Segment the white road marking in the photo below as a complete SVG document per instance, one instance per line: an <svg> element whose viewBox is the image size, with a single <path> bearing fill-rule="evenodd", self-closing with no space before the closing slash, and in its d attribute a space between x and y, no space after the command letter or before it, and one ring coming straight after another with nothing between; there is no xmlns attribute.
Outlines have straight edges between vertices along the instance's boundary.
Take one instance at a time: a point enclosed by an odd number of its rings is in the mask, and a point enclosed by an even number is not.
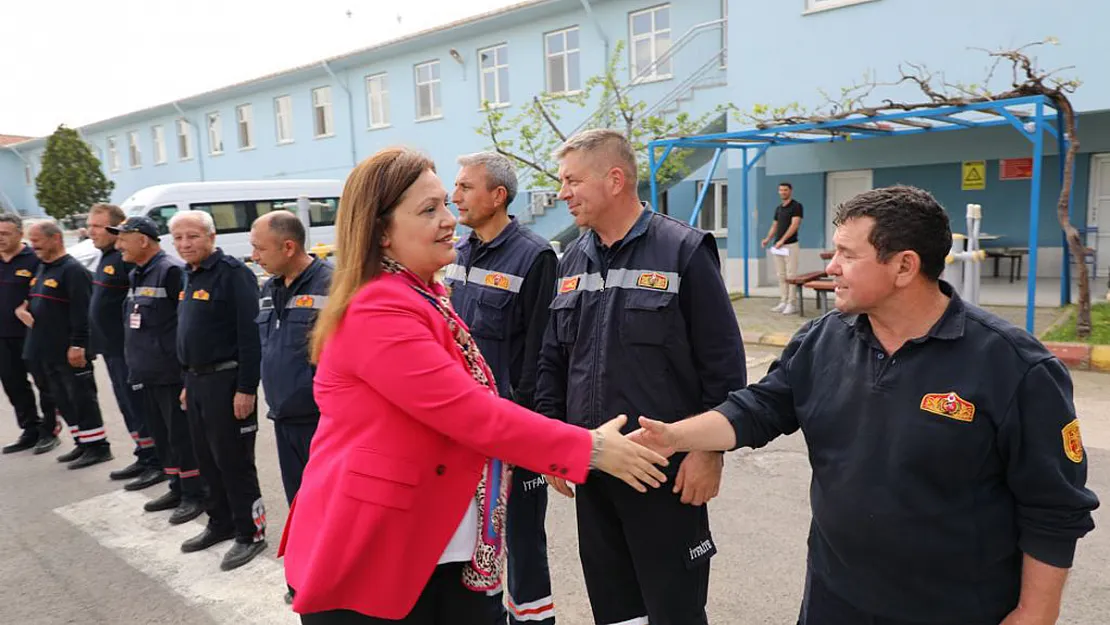
<svg viewBox="0 0 1110 625"><path fill-rule="evenodd" d="M268 550L249 564L229 572L220 571L219 564L224 554L231 546L230 540L201 552L187 554L180 552L180 544L203 530L200 520L176 526L167 523L169 512L150 513L142 511L142 505L150 499L139 493L120 490L55 509L56 513L114 552L137 570L165 584L170 590L204 609L219 623L272 625L295 624L301 622L283 600L285 589L283 566L272 558L275 542L271 539Z"/></svg>

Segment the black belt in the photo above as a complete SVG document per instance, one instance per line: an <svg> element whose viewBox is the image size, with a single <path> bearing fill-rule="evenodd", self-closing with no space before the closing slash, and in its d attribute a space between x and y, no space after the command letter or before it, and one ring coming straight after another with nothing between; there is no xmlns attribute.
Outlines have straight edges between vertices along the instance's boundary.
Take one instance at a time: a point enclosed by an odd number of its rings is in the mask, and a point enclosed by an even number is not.
<svg viewBox="0 0 1110 625"><path fill-rule="evenodd" d="M239 366L237 361L232 360L194 367L187 367L186 370L190 373L198 375L204 375L236 369Z"/></svg>

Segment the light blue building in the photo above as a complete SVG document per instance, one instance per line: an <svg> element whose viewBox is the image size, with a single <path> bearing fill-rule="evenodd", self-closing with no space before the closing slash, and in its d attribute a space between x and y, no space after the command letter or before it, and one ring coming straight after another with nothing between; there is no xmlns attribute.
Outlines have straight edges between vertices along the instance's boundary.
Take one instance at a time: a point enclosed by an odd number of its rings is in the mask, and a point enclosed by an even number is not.
<svg viewBox="0 0 1110 625"><path fill-rule="evenodd" d="M612 49L623 40L631 97L662 113L701 115L729 102L745 112L757 104L821 106L820 88L836 94L871 70L879 80L895 79L899 62L912 61L943 71L950 82L981 82L988 64L984 55L969 48L1008 48L1054 36L1061 44L1033 50L1042 67L1076 66L1067 73L1084 80L1073 100L1080 114L1080 156L1075 174L1074 211L1076 226L1104 224L1098 273L1103 276L1110 258L1110 111L1110 76L1099 63L1110 57L1110 39L1096 37L1089 25L1110 19L1110 7L1098 0L1070 0L1064 8L1042 0L974 3L954 0L533 0L334 58L92 124L79 129L117 185L112 200L119 202L142 187L166 182L268 178L344 178L356 162L385 146L404 143L430 153L448 187L456 171L455 156L490 147L475 129L484 122L483 99L512 111L540 93L581 90L588 77L601 73ZM820 269L818 254L829 246L835 204L865 188L902 182L930 189L949 208L956 223L963 223L963 207L970 201L984 206L984 228L1009 245L1023 245L1028 232L1028 179L1000 179L1000 161L1031 156L1028 142L1011 129L998 128L830 145L775 148L764 158L749 180L753 202L749 242L754 250L771 222L778 181L790 181L807 212L801 233L803 269ZM717 170L697 224L719 236L729 287L738 291L743 279L739 163L731 154ZM0 148L0 203L35 214L34 182L45 140L36 139ZM1054 211L1058 162L1052 145L1045 160L1039 275L1059 276L1062 255ZM546 238L567 238L575 233L566 208L543 193L524 192L512 210ZM710 154L699 154L690 161L696 172L666 189L659 209L689 219ZM962 191L962 162L987 161L984 190ZM580 109L564 109L563 127L571 130L596 110L597 102ZM768 259L757 254L749 266L758 285L771 282ZM893 96L916 102L921 95L903 85ZM748 123L729 115L728 130L744 129Z"/></svg>

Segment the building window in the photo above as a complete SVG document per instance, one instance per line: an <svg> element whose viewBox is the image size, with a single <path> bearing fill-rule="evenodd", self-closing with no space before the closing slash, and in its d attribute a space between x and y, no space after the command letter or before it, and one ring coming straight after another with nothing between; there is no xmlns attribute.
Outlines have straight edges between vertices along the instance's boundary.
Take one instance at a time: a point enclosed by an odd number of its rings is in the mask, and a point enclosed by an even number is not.
<svg viewBox="0 0 1110 625"><path fill-rule="evenodd" d="M386 127L390 124L389 107L389 98L388 77L386 72L366 77L366 84L368 103L369 128L376 128Z"/></svg>
<svg viewBox="0 0 1110 625"><path fill-rule="evenodd" d="M222 125L220 115L217 111L207 115L207 124L209 147L209 151L211 155L219 155L223 153L222 130Z"/></svg>
<svg viewBox="0 0 1110 625"><path fill-rule="evenodd" d="M333 111L331 92L331 87L320 87L312 90L312 100L315 138L320 138L333 136L334 132Z"/></svg>
<svg viewBox="0 0 1110 625"><path fill-rule="evenodd" d="M509 73L507 44L502 44L478 51L482 103L494 107L509 105Z"/></svg>
<svg viewBox="0 0 1110 625"><path fill-rule="evenodd" d="M698 226L702 229L718 235L726 235L728 214L727 207L728 196L727 191L727 181L712 181L703 201L698 219ZM700 195L705 183L700 180L697 184L697 194Z"/></svg>
<svg viewBox="0 0 1110 625"><path fill-rule="evenodd" d="M110 171L115 172L119 170L121 168L119 154L115 137L107 137L108 163Z"/></svg>
<svg viewBox="0 0 1110 625"><path fill-rule="evenodd" d="M129 152L129 160L131 168L137 168L141 167L141 152L139 146L138 133L135 131L129 131L127 134L128 138Z"/></svg>
<svg viewBox="0 0 1110 625"><path fill-rule="evenodd" d="M238 143L239 149L243 150L253 148L253 109L251 104L245 104L236 107Z"/></svg>
<svg viewBox="0 0 1110 625"><path fill-rule="evenodd" d="M440 68L439 61L432 61L415 66L416 106L416 120L432 119L442 117L440 86Z"/></svg>
<svg viewBox="0 0 1110 625"><path fill-rule="evenodd" d="M575 92L581 90L581 83L579 61L579 30L577 26L567 29L546 34L545 39L546 69L546 83L547 91L551 93L558 93Z"/></svg>
<svg viewBox="0 0 1110 625"><path fill-rule="evenodd" d="M293 142L292 113L292 101L290 96L281 96L274 100L277 143L282 144Z"/></svg>
<svg viewBox="0 0 1110 625"><path fill-rule="evenodd" d="M165 144L164 127L160 125L152 127L152 139L154 150L154 160L155 164L162 164L166 163L167 159Z"/></svg>
<svg viewBox="0 0 1110 625"><path fill-rule="evenodd" d="M177 120L176 124L177 128L178 144L179 159L184 161L193 158L193 150L192 127L190 123L184 120Z"/></svg>
<svg viewBox="0 0 1110 625"><path fill-rule="evenodd" d="M644 80L662 79L671 77L671 58L665 58L670 48L669 4L652 8L630 14L631 72L633 79Z"/></svg>

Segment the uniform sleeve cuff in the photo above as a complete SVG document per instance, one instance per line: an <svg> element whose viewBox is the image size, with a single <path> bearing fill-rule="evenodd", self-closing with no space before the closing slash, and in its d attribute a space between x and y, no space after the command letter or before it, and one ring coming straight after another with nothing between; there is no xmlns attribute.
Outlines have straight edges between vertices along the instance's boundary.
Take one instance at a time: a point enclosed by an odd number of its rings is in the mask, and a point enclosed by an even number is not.
<svg viewBox="0 0 1110 625"><path fill-rule="evenodd" d="M745 445L742 437L743 432L742 423L744 412L740 406L734 402L727 400L725 402L717 406L714 410L724 415L734 429L735 445L729 450L732 451Z"/></svg>
<svg viewBox="0 0 1110 625"><path fill-rule="evenodd" d="M1058 568L1071 568L1078 539L1047 537L1025 534L1019 539L1019 547L1022 552L1039 561Z"/></svg>

